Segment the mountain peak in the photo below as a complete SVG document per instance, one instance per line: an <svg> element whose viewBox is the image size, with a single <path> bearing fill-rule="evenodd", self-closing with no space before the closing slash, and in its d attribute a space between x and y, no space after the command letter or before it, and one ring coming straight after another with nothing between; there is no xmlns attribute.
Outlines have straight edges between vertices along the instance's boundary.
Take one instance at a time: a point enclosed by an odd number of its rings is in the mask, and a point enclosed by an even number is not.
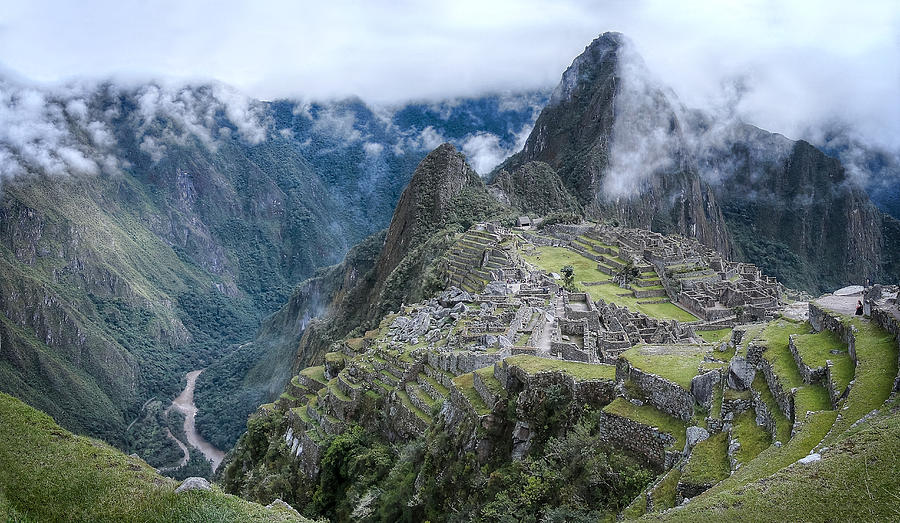
<svg viewBox="0 0 900 523"><path fill-rule="evenodd" d="M390 224L386 238L385 247L378 264L379 274L387 276L412 247L420 240L443 225L451 208L454 197L467 187L479 187L484 190L484 184L476 172L467 162L465 156L449 143L444 143L429 153L418 165L408 185L401 195Z"/></svg>
<svg viewBox="0 0 900 523"><path fill-rule="evenodd" d="M606 32L599 36L586 46L583 52L574 59L572 63L564 72L559 83L551 95L550 106L572 99L579 87L587 86L589 91L591 85L604 76L611 76L616 74L618 63L618 51L630 42L622 33L614 32Z"/></svg>

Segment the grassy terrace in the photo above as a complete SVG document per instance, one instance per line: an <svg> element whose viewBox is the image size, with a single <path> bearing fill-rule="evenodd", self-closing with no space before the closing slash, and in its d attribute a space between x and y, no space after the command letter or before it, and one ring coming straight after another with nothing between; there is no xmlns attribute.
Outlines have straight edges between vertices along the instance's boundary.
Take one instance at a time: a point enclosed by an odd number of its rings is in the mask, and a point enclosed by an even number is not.
<svg viewBox="0 0 900 523"><path fill-rule="evenodd" d="M797 389L795 396L795 415L798 421L802 421L807 411L831 410L831 403L826 389L820 385L809 385L804 383L789 347L789 335L807 336L811 326L807 323L794 322L783 319L779 319L772 322L764 328L759 337L758 341L766 347L763 353L763 357L770 362L775 373L785 390Z"/></svg>
<svg viewBox="0 0 900 523"><path fill-rule="evenodd" d="M826 360L831 360L833 364L831 371L832 380L835 390L843 391L854 377L855 367L846 346L835 334L829 331L824 331L820 333L799 335L794 338L794 343L803 362L813 368L826 366ZM841 351L833 355L831 351Z"/></svg>
<svg viewBox="0 0 900 523"><path fill-rule="evenodd" d="M783 448L769 447L754 460L718 485L683 508L665 514L657 518L669 521L696 521L700 520L749 521L896 521L898 489L896 478L900 471L897 460L881 458L900 454L900 420L897 413L879 417L848 439L840 438L819 463L784 468L807 454L834 421L835 412L823 412L815 415L814 419Z"/></svg>
<svg viewBox="0 0 900 523"><path fill-rule="evenodd" d="M5 521L309 521L281 510L270 510L261 506L221 492L217 487L210 491L193 491L177 495L173 492L179 482L161 476L142 460L132 458L97 440L75 435L61 428L48 416L5 394L0 394L0 490L0 517Z"/></svg>
<svg viewBox="0 0 900 523"><path fill-rule="evenodd" d="M705 356L709 353L708 349L701 346L682 345L652 346L638 345L622 353L619 357L628 360L632 366L642 371L658 375L674 382L684 388L690 390L691 381L698 373L699 367Z"/></svg>
<svg viewBox="0 0 900 523"><path fill-rule="evenodd" d="M538 256L522 255L525 260L545 271L559 273L564 265L572 265L575 270L575 281L593 282L611 280L610 276L597 270L597 263L568 248L556 247L537 247ZM586 290L594 300L602 299L607 302L614 303L620 306L626 306L652 317L664 319L674 319L686 322L699 320L697 317L671 303L653 304L638 304L639 300L632 295L626 296L616 296L629 291L613 284L605 285L585 286Z"/></svg>
<svg viewBox="0 0 900 523"><path fill-rule="evenodd" d="M733 434L735 438L740 444L740 448L736 451L735 456L736 460L742 465L749 463L768 447L773 443L769 434L764 428L757 425L755 421L755 416L752 410L741 413L735 418L733 424Z"/></svg>
<svg viewBox="0 0 900 523"><path fill-rule="evenodd" d="M504 391L503 387L499 380L496 379L493 374L494 366L491 365L474 371L479 377L491 393L498 395L501 395Z"/></svg>
<svg viewBox="0 0 900 523"><path fill-rule="evenodd" d="M433 388L442 396L447 397L449 393L448 389L440 383L435 379L431 377L424 373L420 373L418 376L428 383Z"/></svg>
<svg viewBox="0 0 900 523"><path fill-rule="evenodd" d="M775 420L776 428L776 435L775 439L784 443L790 439L792 426L791 422L783 413L780 409L761 372L757 372L752 384L752 389L760 393L762 401L766 404L767 408Z"/></svg>
<svg viewBox="0 0 900 523"><path fill-rule="evenodd" d="M490 413L490 410L476 390L473 383L474 377L473 372L454 377L452 381L454 385L463 395L469 402L475 410L478 415L485 415Z"/></svg>
<svg viewBox="0 0 900 523"><path fill-rule="evenodd" d="M708 484L714 484L728 477L730 473L730 463L727 455L728 441L728 433L721 432L711 436L707 439L696 444L686 465L683 470L681 480L686 483L697 485Z"/></svg>
<svg viewBox="0 0 900 523"><path fill-rule="evenodd" d="M651 405L635 406L623 397L618 397L603 409L603 412L632 420L645 425L658 428L662 432L671 434L675 439L675 443L669 448L681 450L684 446L687 423L661 412Z"/></svg>
<svg viewBox="0 0 900 523"><path fill-rule="evenodd" d="M697 334L706 341L712 343L716 343L727 340L731 334L732 330L731 328L725 328L721 329L712 330L704 331L697 331Z"/></svg>
<svg viewBox="0 0 900 523"><path fill-rule="evenodd" d="M509 357L504 360L506 364L518 367L530 374L534 374L546 371L560 371L568 373L578 380L592 380L596 379L615 380L615 369L614 365L584 363L543 358L526 354Z"/></svg>
<svg viewBox="0 0 900 523"><path fill-rule="evenodd" d="M894 380L898 372L898 350L897 341L892 335L869 321L855 318L849 321L858 329L856 336L856 352L858 362L856 368L855 381L840 411L841 419L835 423L834 431L824 444L831 444L843 431L872 410L880 407L890 394Z"/></svg>
<svg viewBox="0 0 900 523"><path fill-rule="evenodd" d="M649 490L653 501L653 508L652 512L659 512L666 510L675 506L676 494L676 488L681 476L681 470L676 466L667 472L661 481ZM626 519L635 519L643 516L646 512L646 491L644 491L623 511L623 515Z"/></svg>
<svg viewBox="0 0 900 523"><path fill-rule="evenodd" d="M431 419L429 415L414 405L411 401L407 393L401 389L397 389L396 393L405 407L412 412L418 417L427 423L431 424Z"/></svg>
<svg viewBox="0 0 900 523"><path fill-rule="evenodd" d="M328 381L325 376L324 370L324 366L316 366L314 367L308 367L300 371L300 373L321 383L324 385L328 383Z"/></svg>

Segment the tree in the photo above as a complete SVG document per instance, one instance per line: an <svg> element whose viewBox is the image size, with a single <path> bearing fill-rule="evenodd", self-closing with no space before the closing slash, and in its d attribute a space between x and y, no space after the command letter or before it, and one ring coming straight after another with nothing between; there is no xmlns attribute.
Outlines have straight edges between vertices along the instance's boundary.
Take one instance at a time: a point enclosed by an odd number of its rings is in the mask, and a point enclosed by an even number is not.
<svg viewBox="0 0 900 523"><path fill-rule="evenodd" d="M575 284L574 267L571 265L567 265L562 267L561 271L563 279L563 288L570 292L574 292L578 289Z"/></svg>

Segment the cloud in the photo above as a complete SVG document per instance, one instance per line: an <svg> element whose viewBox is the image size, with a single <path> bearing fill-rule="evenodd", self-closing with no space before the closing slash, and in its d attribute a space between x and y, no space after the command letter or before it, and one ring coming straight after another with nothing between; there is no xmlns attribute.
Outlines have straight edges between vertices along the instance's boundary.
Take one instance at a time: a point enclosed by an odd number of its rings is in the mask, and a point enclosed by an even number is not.
<svg viewBox="0 0 900 523"><path fill-rule="evenodd" d="M52 176L75 174L82 175L95 175L101 172L116 173L129 164L120 156L112 129L116 124L113 120L126 113L120 105L125 98L135 103L137 109L128 113L131 126L140 149L156 162L164 157L169 146L186 144L190 138L196 138L208 147L215 148L219 140L228 138L232 133L231 127L219 127L222 121L233 127L239 139L252 144L265 139L271 124L261 104L242 95L232 88L220 85L189 87L167 87L154 84L133 88L88 82L71 83L61 86L35 86L0 78L0 177L6 178L27 173L40 173Z"/></svg>
<svg viewBox="0 0 900 523"><path fill-rule="evenodd" d="M469 163L477 173L483 176L488 174L498 165L517 151L521 150L534 124L526 124L517 135L514 145L507 147L502 147L500 137L492 133L480 132L467 135L461 142L461 150L466 156Z"/></svg>
<svg viewBox="0 0 900 523"><path fill-rule="evenodd" d="M825 137L824 130L838 122L860 143L900 152L900 13L895 0L852 2L832 0L714 2L697 0L592 1L562 0L551 5L537 0L426 2L318 2L217 0L140 2L136 0L75 2L36 0L6 5L0 14L0 42L6 67L36 81L58 83L73 78L112 78L117 85L167 81L178 85L221 81L254 98L334 99L356 94L371 103L396 103L413 99L435 100L497 91L553 88L573 58L599 33L615 29L629 36L651 70L668 85L687 106L707 109L730 104L734 117L795 139ZM253 124L253 105L240 98L223 105L241 138L252 143L264 134ZM207 125L205 112L195 123L187 119L182 127L202 138ZM77 104L58 109L78 120L83 114ZM732 97L734 85L741 85L740 97Z"/></svg>

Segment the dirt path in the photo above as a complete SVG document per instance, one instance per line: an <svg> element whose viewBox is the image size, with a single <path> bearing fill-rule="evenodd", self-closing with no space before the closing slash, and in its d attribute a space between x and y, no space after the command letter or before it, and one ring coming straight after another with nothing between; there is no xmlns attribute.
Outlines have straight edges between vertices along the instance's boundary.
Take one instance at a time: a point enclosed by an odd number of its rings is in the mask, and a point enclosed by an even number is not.
<svg viewBox="0 0 900 523"><path fill-rule="evenodd" d="M187 443L201 451L207 459L211 460L212 466L212 470L215 471L224 458L224 453L205 440L197 431L195 425L195 418L197 411L194 401L194 390L197 378L202 371L202 369L187 373L187 385L180 395L173 400L172 406L177 409L185 415L184 430L187 439Z"/></svg>

